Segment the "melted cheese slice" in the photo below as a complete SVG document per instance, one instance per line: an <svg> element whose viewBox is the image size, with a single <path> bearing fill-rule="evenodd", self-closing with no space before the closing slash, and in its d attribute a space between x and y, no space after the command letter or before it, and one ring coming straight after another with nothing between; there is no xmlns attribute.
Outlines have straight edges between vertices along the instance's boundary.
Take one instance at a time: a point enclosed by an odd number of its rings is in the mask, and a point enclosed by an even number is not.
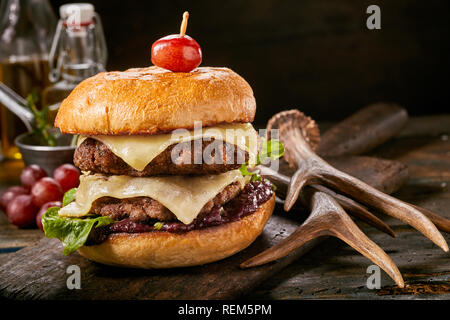
<svg viewBox="0 0 450 320"><path fill-rule="evenodd" d="M218 175L188 176L133 177L121 175L119 176L107 176L99 174L87 175L80 176L80 184L76 193L76 200L59 210L59 215L69 217L81 217L88 214L94 201L102 197L110 197L122 199L142 196L149 197L158 201L171 211L181 222L188 224L192 222L197 216L205 204L212 199L227 186L235 181L239 181L242 188L245 184L247 179L242 176L239 170L234 170Z"/></svg>
<svg viewBox="0 0 450 320"><path fill-rule="evenodd" d="M141 171L157 156L170 146L178 143L195 140L202 138L212 138L230 143L249 153L249 164L251 165L255 163L258 150L258 134L251 124L247 123L235 123L195 129L193 130L179 129L168 134L164 134L144 136L117 136L99 135L90 137L104 143L115 155L119 157L130 166L136 170ZM87 137L81 135L77 142L79 146Z"/></svg>

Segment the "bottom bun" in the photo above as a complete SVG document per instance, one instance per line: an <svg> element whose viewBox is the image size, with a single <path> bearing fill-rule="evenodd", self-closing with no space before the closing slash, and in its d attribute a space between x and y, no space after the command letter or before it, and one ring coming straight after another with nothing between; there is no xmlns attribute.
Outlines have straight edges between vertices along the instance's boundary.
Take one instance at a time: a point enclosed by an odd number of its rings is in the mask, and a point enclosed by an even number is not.
<svg viewBox="0 0 450 320"><path fill-rule="evenodd" d="M180 234L158 231L143 233L119 233L110 235L105 241L98 245L80 247L77 251L87 259L100 263L114 266L149 269L158 268L168 268L192 266L205 264L226 258L248 247L261 233L273 211L275 203L275 195L269 200L262 204L257 211L237 221L203 229L195 230Z"/></svg>

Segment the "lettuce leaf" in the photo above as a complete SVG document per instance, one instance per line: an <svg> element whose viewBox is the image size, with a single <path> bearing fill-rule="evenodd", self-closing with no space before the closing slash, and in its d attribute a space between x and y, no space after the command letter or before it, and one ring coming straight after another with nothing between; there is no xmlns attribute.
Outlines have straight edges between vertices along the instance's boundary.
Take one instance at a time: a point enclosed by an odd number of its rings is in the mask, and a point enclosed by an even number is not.
<svg viewBox="0 0 450 320"><path fill-rule="evenodd" d="M64 194L62 204L63 207L67 205L73 201L75 200L77 188L73 188L69 190Z"/></svg>
<svg viewBox="0 0 450 320"><path fill-rule="evenodd" d="M42 215L42 222L45 234L49 238L57 238L62 242L64 247L63 254L68 255L74 252L85 244L89 234L94 226L98 227L110 224L114 222L114 220L106 216L79 218L71 218L58 216L59 208L57 207L51 207Z"/></svg>

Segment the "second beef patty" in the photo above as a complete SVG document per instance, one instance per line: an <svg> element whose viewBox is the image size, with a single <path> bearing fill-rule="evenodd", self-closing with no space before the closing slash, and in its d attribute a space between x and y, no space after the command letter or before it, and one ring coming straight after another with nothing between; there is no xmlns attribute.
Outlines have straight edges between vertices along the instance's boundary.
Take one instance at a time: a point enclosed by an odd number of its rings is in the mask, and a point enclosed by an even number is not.
<svg viewBox="0 0 450 320"><path fill-rule="evenodd" d="M99 214L103 216L108 216L117 221L127 218L136 222L147 222L153 219L161 221L175 221L176 217L172 212L157 201L148 197L139 197L124 199L120 199L109 197L102 197L94 202L90 211L95 214ZM239 182L234 182L226 187L210 201L205 204L199 214L201 216L209 213L213 207L221 207L230 200L236 197L241 192L241 186Z"/></svg>

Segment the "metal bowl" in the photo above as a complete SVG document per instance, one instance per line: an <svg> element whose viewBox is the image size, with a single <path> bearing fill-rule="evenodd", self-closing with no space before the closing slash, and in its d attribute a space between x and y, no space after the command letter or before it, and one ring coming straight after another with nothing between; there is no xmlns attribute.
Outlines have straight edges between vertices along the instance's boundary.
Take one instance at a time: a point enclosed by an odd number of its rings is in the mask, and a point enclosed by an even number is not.
<svg viewBox="0 0 450 320"><path fill-rule="evenodd" d="M56 168L62 164L67 163L73 163L73 157L76 147L72 142L74 135L61 134L57 137L56 146L42 146L38 145L33 137L29 132L24 134L20 135L15 139L15 143L19 149L26 166L33 164L37 164L47 172L50 176Z"/></svg>

